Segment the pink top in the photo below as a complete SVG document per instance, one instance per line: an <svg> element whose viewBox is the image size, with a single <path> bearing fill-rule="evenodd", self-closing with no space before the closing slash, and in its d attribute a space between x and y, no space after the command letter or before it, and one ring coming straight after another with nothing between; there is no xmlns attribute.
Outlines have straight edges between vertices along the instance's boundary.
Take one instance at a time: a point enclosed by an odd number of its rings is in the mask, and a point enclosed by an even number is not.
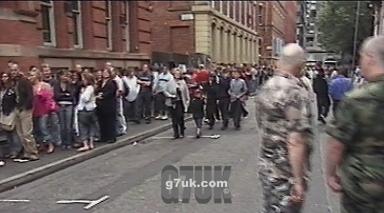
<svg viewBox="0 0 384 213"><path fill-rule="evenodd" d="M57 112L58 110L58 106L54 100L54 95L52 87L43 84L39 84L34 87L34 105L33 116L36 117L40 117L44 115L48 114L52 112Z"/></svg>

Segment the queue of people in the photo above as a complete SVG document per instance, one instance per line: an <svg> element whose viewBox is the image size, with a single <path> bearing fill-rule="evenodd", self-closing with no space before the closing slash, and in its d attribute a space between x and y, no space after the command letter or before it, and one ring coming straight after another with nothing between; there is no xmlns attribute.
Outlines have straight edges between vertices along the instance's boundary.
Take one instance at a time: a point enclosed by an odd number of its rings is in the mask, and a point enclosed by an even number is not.
<svg viewBox="0 0 384 213"><path fill-rule="evenodd" d="M220 66L214 69L206 69L202 64L199 68L185 72L178 68L169 69L164 65L157 70L152 70L146 63L140 68L115 69L111 63L106 63L103 69L93 72L78 65L71 71L63 70L53 73L49 64L42 64L40 68L32 65L28 71L21 71L18 63L10 61L7 70L1 74L0 106L0 126L7 139L8 149L5 158L27 161L38 160L42 152L49 154L53 153L58 147L64 150L75 149L80 152L91 150L95 148L95 142L114 143L117 137L127 134L129 122L150 124L153 120L167 120L171 118L175 139L185 137L184 113L191 113L196 123L196 138L201 137L203 123L207 124L209 129L213 129L217 120L222 120L222 131L228 128L230 119L233 119L235 129L240 129L242 117L247 117L246 103L247 97L253 93L257 86L267 78L266 72L258 67L228 67Z"/></svg>

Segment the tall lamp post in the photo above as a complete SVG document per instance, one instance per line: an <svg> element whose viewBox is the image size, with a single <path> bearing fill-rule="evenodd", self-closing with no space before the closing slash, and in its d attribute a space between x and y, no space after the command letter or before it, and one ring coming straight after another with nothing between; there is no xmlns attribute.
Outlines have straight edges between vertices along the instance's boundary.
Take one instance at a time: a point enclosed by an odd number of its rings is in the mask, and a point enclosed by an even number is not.
<svg viewBox="0 0 384 213"><path fill-rule="evenodd" d="M356 63L357 40L358 34L359 23L360 9L360 1L357 1L357 7L355 19L354 37L353 46L353 52L352 65L352 69Z"/></svg>

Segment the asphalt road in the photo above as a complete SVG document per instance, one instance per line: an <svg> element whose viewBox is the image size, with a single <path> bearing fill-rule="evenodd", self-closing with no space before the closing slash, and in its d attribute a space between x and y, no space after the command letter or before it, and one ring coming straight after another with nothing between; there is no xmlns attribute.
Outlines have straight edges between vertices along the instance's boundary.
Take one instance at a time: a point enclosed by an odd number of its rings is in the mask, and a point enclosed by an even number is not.
<svg viewBox="0 0 384 213"><path fill-rule="evenodd" d="M236 132L232 127L226 131L214 130L203 130L204 135L221 134L221 139L202 139L186 138L182 140L175 140L152 138L134 146L128 146L92 159L6 192L0 194L0 199L28 199L30 203L16 203L0 202L0 213L79 213L83 212L106 213L172 213L176 212L187 213L193 212L200 213L212 213L216 212L225 213L240 212L249 213L260 212L262 203L262 192L257 175L257 161L260 142L258 138L257 129L254 119L253 105L251 101L248 107L251 113L249 117L243 121L243 129ZM206 204L199 204L192 195L189 203L165 204L161 197L161 171L163 167L170 164L180 166L231 165L231 174L229 180L229 187L232 197L232 203L226 204L217 204L212 201ZM313 155L313 175L304 212L313 213L325 213L334 209L333 204L329 202L322 172L322 154L324 137L320 133L318 139L315 143L315 151ZM92 200L100 198L105 195L111 196L110 198L88 210L83 210L84 204L56 204L57 200L80 199ZM186 135L193 135L193 123L189 122ZM158 136L172 136L172 131L167 131Z"/></svg>

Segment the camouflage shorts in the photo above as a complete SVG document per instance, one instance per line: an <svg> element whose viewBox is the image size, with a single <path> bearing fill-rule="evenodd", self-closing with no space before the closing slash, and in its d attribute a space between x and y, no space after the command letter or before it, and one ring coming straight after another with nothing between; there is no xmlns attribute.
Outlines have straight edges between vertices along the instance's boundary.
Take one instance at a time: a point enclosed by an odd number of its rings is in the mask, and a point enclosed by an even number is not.
<svg viewBox="0 0 384 213"><path fill-rule="evenodd" d="M300 213L302 205L294 204L290 202L292 185L287 179L278 179L272 178L260 172L259 175L262 184L264 201L262 213Z"/></svg>

